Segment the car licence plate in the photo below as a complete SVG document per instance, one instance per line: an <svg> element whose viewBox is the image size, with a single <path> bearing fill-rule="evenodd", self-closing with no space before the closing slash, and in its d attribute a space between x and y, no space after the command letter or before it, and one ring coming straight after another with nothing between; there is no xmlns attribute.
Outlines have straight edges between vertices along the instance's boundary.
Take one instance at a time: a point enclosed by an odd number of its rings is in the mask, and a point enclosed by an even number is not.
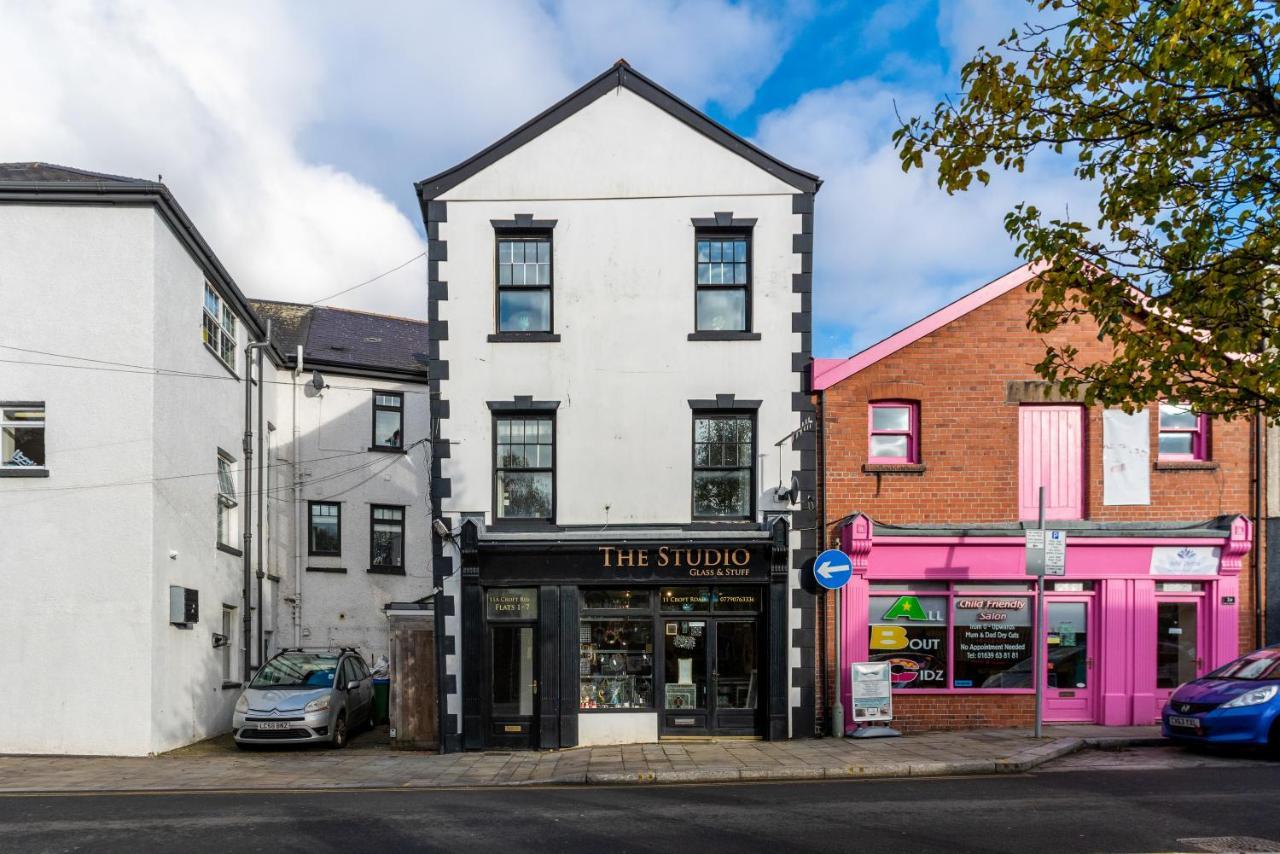
<svg viewBox="0 0 1280 854"><path fill-rule="evenodd" d="M1201 723L1198 719L1189 717L1169 716L1168 721L1170 726L1183 728L1200 729Z"/></svg>
<svg viewBox="0 0 1280 854"><path fill-rule="evenodd" d="M257 723L256 728L260 730L286 730L292 727L289 722L280 722L261 722Z"/></svg>

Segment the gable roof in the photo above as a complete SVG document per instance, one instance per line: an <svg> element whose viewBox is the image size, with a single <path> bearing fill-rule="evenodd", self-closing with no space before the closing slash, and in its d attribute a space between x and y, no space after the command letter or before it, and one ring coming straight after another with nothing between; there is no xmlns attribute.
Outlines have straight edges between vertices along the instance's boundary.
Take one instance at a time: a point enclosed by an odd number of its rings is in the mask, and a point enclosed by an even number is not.
<svg viewBox="0 0 1280 854"><path fill-rule="evenodd" d="M814 194L822 183L817 176L791 166L771 155L724 127L635 70L621 58L607 70L565 98L478 153L445 171L415 183L425 220L427 201L436 198L552 128L616 88L623 87L653 104L700 133L800 191Z"/></svg>
<svg viewBox="0 0 1280 854"><path fill-rule="evenodd" d="M304 364L331 367L337 370L372 371L402 375L405 380L425 380L427 371L428 323L405 318L330 307L265 300L251 300L252 309L262 318L270 318L272 341L285 363L291 365L295 363L297 346L302 345Z"/></svg>
<svg viewBox="0 0 1280 854"><path fill-rule="evenodd" d="M812 385L813 391L822 391L893 354L918 340L1003 295L1032 281L1045 267L1040 264L1025 264L967 294L888 337L846 359L814 359Z"/></svg>

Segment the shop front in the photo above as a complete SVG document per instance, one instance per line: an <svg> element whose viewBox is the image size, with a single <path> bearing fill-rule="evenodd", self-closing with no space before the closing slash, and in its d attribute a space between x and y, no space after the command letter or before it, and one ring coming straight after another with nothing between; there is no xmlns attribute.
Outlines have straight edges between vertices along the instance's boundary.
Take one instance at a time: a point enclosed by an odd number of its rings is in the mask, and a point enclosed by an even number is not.
<svg viewBox="0 0 1280 854"><path fill-rule="evenodd" d="M463 734L465 748L553 748L657 741L661 738L724 736L786 738L788 644L786 632L787 526L781 519L769 530L734 530L731 534L632 530L603 540L596 532L514 533L483 532L473 520L464 523L462 534Z"/></svg>
<svg viewBox="0 0 1280 854"><path fill-rule="evenodd" d="M1025 572L1023 527L879 526L865 516L856 516L841 530L842 548L853 557L855 576L843 590L842 668L859 661L888 661L891 665L896 723L909 730L1029 725L1034 715L1036 647L1044 657L1045 721L1121 725L1154 723L1173 688L1240 655L1239 615L1241 564L1252 543L1252 525L1246 517L1221 517L1206 524L1058 523L1067 533L1066 574L1046 579L1043 623L1038 625L1035 583ZM845 679L845 707L853 708Z"/></svg>

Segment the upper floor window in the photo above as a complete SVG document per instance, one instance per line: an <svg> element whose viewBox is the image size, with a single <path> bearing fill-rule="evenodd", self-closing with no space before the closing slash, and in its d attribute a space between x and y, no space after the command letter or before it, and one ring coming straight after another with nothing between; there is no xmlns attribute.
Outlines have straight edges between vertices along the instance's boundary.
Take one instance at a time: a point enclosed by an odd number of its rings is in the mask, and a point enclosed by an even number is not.
<svg viewBox="0 0 1280 854"><path fill-rule="evenodd" d="M395 392L374 391L373 430L372 444L375 449L394 449L398 450L403 448L403 394Z"/></svg>
<svg viewBox="0 0 1280 854"><path fill-rule="evenodd" d="M233 511L237 506L234 460L228 455L220 451L217 460L217 478L218 484L217 507L217 544L235 548L236 526L236 515Z"/></svg>
<svg viewBox="0 0 1280 854"><path fill-rule="evenodd" d="M552 328L552 288L551 237L549 233L534 236L522 237L499 235L497 241L497 328L499 332L550 332Z"/></svg>
<svg viewBox="0 0 1280 854"><path fill-rule="evenodd" d="M45 437L45 405L41 403L0 403L0 469L17 470L41 470L46 464Z"/></svg>
<svg viewBox="0 0 1280 854"><path fill-rule="evenodd" d="M550 520L554 519L554 421L551 416L497 415L495 419L495 519Z"/></svg>
<svg viewBox="0 0 1280 854"><path fill-rule="evenodd" d="M237 339L235 314L207 281L205 287L202 333L203 341L218 357L227 366L234 371L236 367L236 343Z"/></svg>
<svg viewBox="0 0 1280 854"><path fill-rule="evenodd" d="M404 558L404 506L384 506L374 505L371 509L371 571L377 571L403 574Z"/></svg>
<svg viewBox="0 0 1280 854"><path fill-rule="evenodd" d="M720 331L745 332L750 330L750 284L751 278L750 235L746 233L731 234L699 232L696 239L696 288L695 327L697 331Z"/></svg>
<svg viewBox="0 0 1280 854"><path fill-rule="evenodd" d="M1209 421L1206 415L1197 414L1186 404L1160 403L1159 410L1158 458L1162 460L1209 460Z"/></svg>
<svg viewBox="0 0 1280 854"><path fill-rule="evenodd" d="M919 462L919 442L918 405L908 401L880 401L869 404L869 437L868 462L874 464L911 464Z"/></svg>
<svg viewBox="0 0 1280 854"><path fill-rule="evenodd" d="M694 419L693 456L693 517L707 519L749 519L753 516L754 474L754 418L749 414L695 414Z"/></svg>
<svg viewBox="0 0 1280 854"><path fill-rule="evenodd" d="M309 505L309 523L308 554L314 556L339 556L341 552L341 504L336 502L311 501Z"/></svg>

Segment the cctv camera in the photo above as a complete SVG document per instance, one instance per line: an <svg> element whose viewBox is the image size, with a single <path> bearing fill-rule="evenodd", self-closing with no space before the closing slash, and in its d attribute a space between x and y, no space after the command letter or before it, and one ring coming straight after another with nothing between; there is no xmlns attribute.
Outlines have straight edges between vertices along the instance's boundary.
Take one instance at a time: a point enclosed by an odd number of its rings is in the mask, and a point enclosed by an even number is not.
<svg viewBox="0 0 1280 854"><path fill-rule="evenodd" d="M438 536L444 539L448 539L452 536L452 532L449 526L441 519L435 519L433 522L433 529Z"/></svg>

